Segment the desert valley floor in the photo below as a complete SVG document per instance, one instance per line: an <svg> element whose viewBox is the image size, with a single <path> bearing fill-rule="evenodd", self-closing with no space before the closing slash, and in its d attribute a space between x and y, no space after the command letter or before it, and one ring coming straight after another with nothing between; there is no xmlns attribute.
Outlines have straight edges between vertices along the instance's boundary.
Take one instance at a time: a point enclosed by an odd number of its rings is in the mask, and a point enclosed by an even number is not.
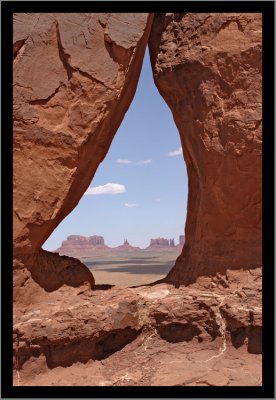
<svg viewBox="0 0 276 400"><path fill-rule="evenodd" d="M149 284L165 277L174 264L178 253L177 251L169 251L165 249L161 250L138 250L114 252L106 256L85 257L80 260L89 267L95 278L96 284L108 284L128 287Z"/></svg>

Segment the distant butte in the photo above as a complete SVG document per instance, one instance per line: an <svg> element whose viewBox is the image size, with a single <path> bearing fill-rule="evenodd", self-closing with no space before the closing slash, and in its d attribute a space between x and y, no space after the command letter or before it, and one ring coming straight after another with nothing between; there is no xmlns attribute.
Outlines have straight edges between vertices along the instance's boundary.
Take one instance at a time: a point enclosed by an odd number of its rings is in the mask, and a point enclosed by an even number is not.
<svg viewBox="0 0 276 400"><path fill-rule="evenodd" d="M144 250L137 246L132 246L126 238L123 243L123 244L113 248L106 245L103 236L94 235L89 237L78 235L69 235L67 239L63 241L61 245L55 252L61 255L65 255L78 258L83 258L90 255L106 254L110 250L114 251L121 250ZM183 246L183 242L176 245L174 243L174 239L157 238L155 239L150 239L150 244L146 249L161 249L165 248L178 250L179 248ZM180 234L179 238L185 237Z"/></svg>
<svg viewBox="0 0 276 400"><path fill-rule="evenodd" d="M78 258L81 256L85 256L94 251L99 250L106 250L111 249L105 245L104 241L104 237L95 235L88 237L77 235L71 235L66 238L68 239L63 241L61 246L55 251L61 255L74 256Z"/></svg>
<svg viewBox="0 0 276 400"><path fill-rule="evenodd" d="M149 248L169 248L167 247L174 248L179 248L179 246L183 246L185 241L185 237L184 235L180 235L179 238L179 244L177 245L176 246L173 237L172 239L160 238L150 239L150 243Z"/></svg>
<svg viewBox="0 0 276 400"><path fill-rule="evenodd" d="M141 250L140 247L135 247L130 245L127 239L125 239L123 244L114 248L114 250Z"/></svg>

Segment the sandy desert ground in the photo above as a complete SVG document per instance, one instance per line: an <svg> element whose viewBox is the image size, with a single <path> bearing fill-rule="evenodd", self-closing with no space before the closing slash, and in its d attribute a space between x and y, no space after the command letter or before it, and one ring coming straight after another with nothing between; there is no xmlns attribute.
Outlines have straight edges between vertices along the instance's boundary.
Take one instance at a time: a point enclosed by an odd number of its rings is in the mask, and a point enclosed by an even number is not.
<svg viewBox="0 0 276 400"><path fill-rule="evenodd" d="M165 277L169 271L173 266L178 255L177 251L170 251L161 249L163 250L135 251L123 251L119 253L113 254L112 253L105 257L100 256L91 258L82 259L82 262L86 264L91 270L94 276L96 284L107 284L128 287L148 284Z"/></svg>

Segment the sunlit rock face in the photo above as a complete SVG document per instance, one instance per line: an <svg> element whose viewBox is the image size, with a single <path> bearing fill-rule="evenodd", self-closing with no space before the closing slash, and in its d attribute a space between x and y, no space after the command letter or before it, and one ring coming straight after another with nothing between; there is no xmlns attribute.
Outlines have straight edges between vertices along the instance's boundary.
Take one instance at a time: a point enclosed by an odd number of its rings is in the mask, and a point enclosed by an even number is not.
<svg viewBox="0 0 276 400"><path fill-rule="evenodd" d="M149 45L152 66L154 73L154 79L159 91L172 111L175 122L179 130L188 173L189 187L184 250L167 278L169 282L190 283L199 276L223 272L227 268L254 268L261 264L262 206L262 78L262 14L198 13L173 14L155 14Z"/></svg>
<svg viewBox="0 0 276 400"><path fill-rule="evenodd" d="M55 291L36 300L35 306L27 308L23 315L21 308L14 311L14 385L41 386L132 386L262 386L262 355L261 268L250 271L227 271L227 286L223 280L207 277L201 277L196 284L178 288L166 283L158 285L129 288L114 287L107 290L84 290L63 287L59 290L62 295L57 301Z"/></svg>
<svg viewBox="0 0 276 400"><path fill-rule="evenodd" d="M105 156L135 92L151 25L152 15L124 13L120 14L44 13L22 14L14 14L14 195L14 253L16 257L37 251L59 223L75 207L88 186L98 166Z"/></svg>
<svg viewBox="0 0 276 400"><path fill-rule="evenodd" d="M13 227L16 282L21 282L19 275L26 276L30 273L35 282L46 290L54 285L43 286L43 276L47 273L47 269L52 270L50 279L60 281L60 276L64 276L64 283L68 285L71 280L67 275L74 272L78 275L78 284L89 282L92 287L94 280L89 270L78 262L60 259L60 267L53 270L52 265L45 266L49 262L58 265L58 255L51 255L41 250L41 246L57 226L74 208L87 188L98 166L105 156L135 92L152 21L151 14L46 14L14 14L13 38L14 42L14 90L13 94L14 112L14 150L13 154L14 200L14 222ZM15 284L15 291L21 289ZM25 266L29 271L21 271Z"/></svg>

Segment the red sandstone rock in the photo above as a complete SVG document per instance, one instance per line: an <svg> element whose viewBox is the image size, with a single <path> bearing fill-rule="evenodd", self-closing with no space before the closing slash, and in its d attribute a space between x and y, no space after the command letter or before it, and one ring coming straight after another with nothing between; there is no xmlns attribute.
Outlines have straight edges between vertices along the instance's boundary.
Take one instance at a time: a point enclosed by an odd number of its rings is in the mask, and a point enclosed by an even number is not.
<svg viewBox="0 0 276 400"><path fill-rule="evenodd" d="M147 14L48 14L14 14L14 39L15 47L14 70L14 251L16 256L37 251L59 223L76 205L88 186L99 164L106 155L114 135L134 95L151 24L151 16Z"/></svg>
<svg viewBox="0 0 276 400"><path fill-rule="evenodd" d="M168 277L169 282L190 283L200 275L207 275L238 268L253 268L261 265L262 209L262 89L262 14L200 13L171 14L157 14L154 19L149 45L152 66L154 71L154 79L159 91L172 111L175 122L179 130L189 179L189 187L184 249Z"/></svg>
<svg viewBox="0 0 276 400"><path fill-rule="evenodd" d="M13 162L14 192L13 196L14 214L13 234L14 240L14 257L30 265L39 264L38 256L42 255L41 263L45 262L41 246L57 226L74 208L87 188L98 166L105 156L135 92L150 29L152 16L148 14L87 14L77 13L65 14L61 13L27 14L14 14L14 67L13 78L14 128L13 135L14 139Z"/></svg>
<svg viewBox="0 0 276 400"><path fill-rule="evenodd" d="M104 242L104 238L101 236L93 235L95 236L91 236L87 238L88 243L94 246L98 245L102 245L106 244ZM70 239L75 239L75 241L79 237L75 237L75 236L72 238L72 236L69 236L68 238L70 241Z"/></svg>
<svg viewBox="0 0 276 400"><path fill-rule="evenodd" d="M27 385L94 385L98 386L127 385L149 386L154 385L230 386L234 385L255 386L261 385L261 326L261 281L255 279L262 274L259 268L254 275L240 271L230 278L228 287L222 286L213 279L178 289L171 285L166 284L144 287L124 289L115 287L108 290L87 290L74 289L74 302L65 286L57 298L57 290L37 300L33 305L26 304L23 314L21 305L15 307L14 314L15 377L14 384ZM238 292L245 292L242 298Z"/></svg>
<svg viewBox="0 0 276 400"><path fill-rule="evenodd" d="M114 248L109 247L104 244L104 238L101 236L95 236L87 237L76 235L72 235L67 238L67 240L63 241L61 247L56 250L60 255L66 255L75 257L80 259L93 256L97 256L101 255L113 257L116 256L117 251L124 250L140 250L140 247L131 246L126 239L123 244Z"/></svg>
<svg viewBox="0 0 276 400"><path fill-rule="evenodd" d="M110 248L104 244L104 238L101 236L97 236L95 235L90 237L86 237L78 235L71 235L66 238L68 239L63 241L61 246L55 251L61 255L65 255L72 256L78 258L88 256L96 252L103 252Z"/></svg>

